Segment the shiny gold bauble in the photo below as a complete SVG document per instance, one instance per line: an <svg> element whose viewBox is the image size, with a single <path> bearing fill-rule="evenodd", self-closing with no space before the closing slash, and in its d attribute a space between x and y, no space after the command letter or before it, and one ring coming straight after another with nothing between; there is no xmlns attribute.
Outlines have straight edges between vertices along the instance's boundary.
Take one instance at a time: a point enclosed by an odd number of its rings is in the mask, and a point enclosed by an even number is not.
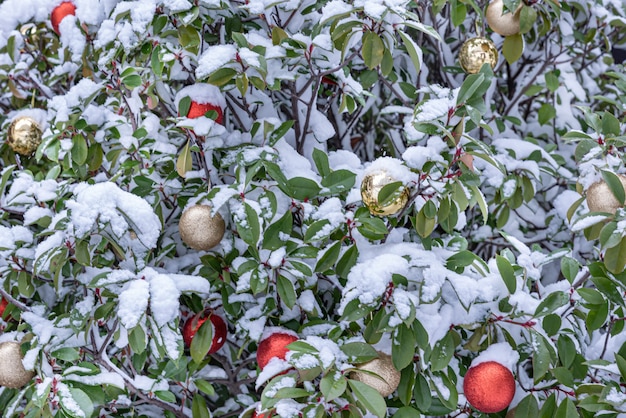
<svg viewBox="0 0 626 418"><path fill-rule="evenodd" d="M9 126L6 143L11 147L14 152L27 156L31 155L35 152L42 141L42 131L38 123L33 118L26 116L21 116L14 119Z"/></svg>
<svg viewBox="0 0 626 418"><path fill-rule="evenodd" d="M384 353L378 352L379 357L368 362L358 365L357 369L375 373L378 376L368 373L364 373L357 371L351 372L350 378L366 384L377 390L383 397L387 397L395 391L400 383L401 373L394 367L391 356Z"/></svg>
<svg viewBox="0 0 626 418"><path fill-rule="evenodd" d="M225 232L225 221L218 212L214 217L211 213L211 207L207 205L195 205L184 212L181 217L179 223L179 231L183 242L193 249L206 251L218 245L223 237Z"/></svg>
<svg viewBox="0 0 626 418"><path fill-rule="evenodd" d="M586 193L587 204L591 212L603 212L615 214L616 210L624 206L615 198L608 185L604 180L602 180L591 185ZM624 188L626 189L626 175L618 175Z"/></svg>
<svg viewBox="0 0 626 418"><path fill-rule="evenodd" d="M22 363L22 355L20 345L18 342L4 342L0 344L0 386L11 388L20 388L27 384L34 377L34 371L26 371Z"/></svg>
<svg viewBox="0 0 626 418"><path fill-rule="evenodd" d="M483 64L487 63L494 69L498 61L498 52L493 42L485 37L476 37L468 40L462 45L459 54L459 61L461 66L466 73L474 74L479 72Z"/></svg>
<svg viewBox="0 0 626 418"><path fill-rule="evenodd" d="M519 33L520 29L520 14L523 3L520 3L520 5L515 12L510 12L503 14L504 10L503 5L503 0L493 0L488 6L485 17L488 25L493 31L503 36L510 36Z"/></svg>
<svg viewBox="0 0 626 418"><path fill-rule="evenodd" d="M361 185L361 195L363 202L368 208L373 215L382 216L392 215L398 213L407 203L409 196L408 188L405 187L397 197L385 205L381 205L378 199L379 193L383 187L397 181L383 169L364 175Z"/></svg>

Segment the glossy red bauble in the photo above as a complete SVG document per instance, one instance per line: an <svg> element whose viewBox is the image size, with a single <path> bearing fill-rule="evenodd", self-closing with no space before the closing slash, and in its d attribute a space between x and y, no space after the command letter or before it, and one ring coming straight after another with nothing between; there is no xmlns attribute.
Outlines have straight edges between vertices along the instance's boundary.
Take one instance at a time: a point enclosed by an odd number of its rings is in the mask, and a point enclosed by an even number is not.
<svg viewBox="0 0 626 418"><path fill-rule="evenodd" d="M195 335L203 323L210 319L213 327L212 340L210 348L207 354L212 354L216 352L225 344L227 335L227 327L225 321L219 316L215 314L210 314L209 316L203 317L200 315L196 315L188 319L183 327L182 334L184 342L187 347L190 347L193 339Z"/></svg>
<svg viewBox="0 0 626 418"><path fill-rule="evenodd" d="M217 116L215 120L216 123L221 124L223 123L223 110L219 106L209 103L198 103L192 100L187 116L189 118L195 118L203 116L209 111L213 110L217 112Z"/></svg>
<svg viewBox="0 0 626 418"><path fill-rule="evenodd" d="M1 318L5 310L8 305L8 300L5 299L0 297L0 316Z"/></svg>
<svg viewBox="0 0 626 418"><path fill-rule="evenodd" d="M464 393L469 403L480 412L487 413L495 413L504 410L511 402L514 396L516 387L514 377L512 373L508 368L497 362L493 361L486 361L470 368L465 375L463 385Z"/></svg>
<svg viewBox="0 0 626 418"><path fill-rule="evenodd" d="M298 337L288 333L275 332L260 342L257 351L257 363L262 370L270 361L274 357L284 360L287 352L289 351L286 346L298 340Z"/></svg>
<svg viewBox="0 0 626 418"><path fill-rule="evenodd" d="M53 10L51 14L51 23L54 30L59 35L59 27L60 23L66 16L71 15L75 15L76 6L70 1L67 1L62 3Z"/></svg>

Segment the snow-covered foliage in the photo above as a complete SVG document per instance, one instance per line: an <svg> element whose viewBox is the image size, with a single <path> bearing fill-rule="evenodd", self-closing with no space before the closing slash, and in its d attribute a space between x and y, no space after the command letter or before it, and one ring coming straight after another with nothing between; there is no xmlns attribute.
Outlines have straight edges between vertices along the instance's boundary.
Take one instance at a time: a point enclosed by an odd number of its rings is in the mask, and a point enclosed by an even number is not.
<svg viewBox="0 0 626 418"><path fill-rule="evenodd" d="M522 34L503 38L482 23L487 1L330 0L244 1L186 0L72 0L77 9L54 29L49 16L63 0L5 0L0 3L0 120L4 139L14 117L31 116L43 129L43 142L33 156L18 156L3 142L0 149L0 297L9 302L0 322L0 341L22 341L25 366L37 376L21 390L0 387L0 411L6 416L243 416L265 411L265 417L480 416L463 397L463 376L471 364L497 360L514 371L516 417L626 415L626 297L626 208L618 174L626 173L626 72L611 56L611 47L626 43L626 6L619 0L526 1L521 14ZM196 251L183 244L177 227L182 211L198 203L207 203L226 220L226 231L219 245L209 251ZM361 203L361 179L384 169L408 192L407 204L394 216L376 217ZM350 377L355 367L377 356L377 351L389 353L402 377L399 388L388 398ZM503 53L497 67L466 76L457 62L460 45L481 30ZM191 347L184 347L181 331L184 320L202 311L223 316L228 324L227 343L217 353L205 356L211 341L211 327L201 327ZM284 359L274 359L261 371L255 359L261 337L279 328L299 336ZM590 212L584 193L600 180L623 205L614 212ZM222 109L223 118L214 109L192 118L191 106L208 103ZM507 10L516 10L520 0L504 0Z"/></svg>

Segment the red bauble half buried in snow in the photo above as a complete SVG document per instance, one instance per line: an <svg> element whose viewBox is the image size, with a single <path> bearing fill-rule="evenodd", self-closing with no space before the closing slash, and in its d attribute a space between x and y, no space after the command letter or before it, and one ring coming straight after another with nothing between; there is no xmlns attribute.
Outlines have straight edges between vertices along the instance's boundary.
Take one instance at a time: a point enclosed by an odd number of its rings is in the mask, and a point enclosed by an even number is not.
<svg viewBox="0 0 626 418"><path fill-rule="evenodd" d="M286 346L298 340L297 336L288 332L275 331L261 341L258 346L257 353L257 363L262 370L270 361L274 357L284 360L286 355L289 350Z"/></svg>
<svg viewBox="0 0 626 418"><path fill-rule="evenodd" d="M76 6L70 1L66 1L57 6L51 13L51 23L54 30L59 35L59 26L61 22L66 16L71 15L75 15Z"/></svg>
<svg viewBox="0 0 626 418"><path fill-rule="evenodd" d="M217 116L215 122L219 124L223 124L223 113L222 109L218 106L211 103L198 103L192 100L187 116L189 118L195 118L203 116L209 111L213 110L217 112Z"/></svg>
<svg viewBox="0 0 626 418"><path fill-rule="evenodd" d="M223 124L224 114L224 109L226 106L226 100L218 87L205 83L197 83L185 87L178 92L175 99L175 106L180 110L179 105L181 100L186 97L190 99L190 105L186 115L180 115L192 119L204 116L208 112L212 110L216 112L217 116L214 121L219 124Z"/></svg>
<svg viewBox="0 0 626 418"><path fill-rule="evenodd" d="M511 402L514 396L516 387L514 377L511 371L503 365L494 361L487 361L471 367L470 367L465 375L463 385L464 393L469 403L480 412L487 413L494 413L504 410Z"/></svg>
<svg viewBox="0 0 626 418"><path fill-rule="evenodd" d="M216 352L225 344L227 335L227 327L225 321L219 316L213 313L209 314L208 316L204 316L201 312L200 314L195 315L187 320L183 327L182 334L184 342L187 347L190 347L192 342L193 338L203 323L209 320L211 321L213 328L211 345L207 354L212 354Z"/></svg>

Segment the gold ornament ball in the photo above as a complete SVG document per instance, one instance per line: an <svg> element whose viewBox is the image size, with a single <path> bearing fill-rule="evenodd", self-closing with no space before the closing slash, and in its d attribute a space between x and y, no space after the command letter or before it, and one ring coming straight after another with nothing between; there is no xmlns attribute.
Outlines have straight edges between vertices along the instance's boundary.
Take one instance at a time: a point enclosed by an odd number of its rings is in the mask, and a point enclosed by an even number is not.
<svg viewBox="0 0 626 418"><path fill-rule="evenodd" d="M20 388L27 384L34 376L34 372L25 370L22 363L22 355L20 345L18 342L4 342L0 344L0 386L11 388Z"/></svg>
<svg viewBox="0 0 626 418"><path fill-rule="evenodd" d="M357 371L351 373L350 378L366 384L377 390L383 397L387 397L396 390L400 382L401 374L393 365L391 356L384 353L378 352L379 357L368 362L358 365L357 369L375 373L379 376Z"/></svg>
<svg viewBox="0 0 626 418"><path fill-rule="evenodd" d="M184 212L181 217L179 223L179 231L183 242L193 249L206 251L218 245L223 237L225 232L225 221L218 212L214 217L211 213L211 207L207 205L195 205Z"/></svg>
<svg viewBox="0 0 626 418"><path fill-rule="evenodd" d="M591 212L604 212L612 214L615 214L617 209L624 206L615 198L608 185L604 180L602 180L591 185L586 193L587 204ZM618 175L623 186L626 190L626 175Z"/></svg>
<svg viewBox="0 0 626 418"><path fill-rule="evenodd" d="M519 33L520 29L520 14L523 3L522 2L515 12L509 12L504 14L503 0L493 0L488 6L486 13L486 21L489 27L495 32L503 36L510 36Z"/></svg>
<svg viewBox="0 0 626 418"><path fill-rule="evenodd" d="M498 52L493 42L485 37L476 37L465 41L460 50L459 55L459 61L461 66L466 73L474 74L479 72L483 64L487 63L494 69L498 61Z"/></svg>
<svg viewBox="0 0 626 418"><path fill-rule="evenodd" d="M35 152L42 141L42 131L38 123L33 118L26 116L21 116L14 119L9 126L6 143L11 147L14 152L27 156L31 155Z"/></svg>
<svg viewBox="0 0 626 418"><path fill-rule="evenodd" d="M405 206L408 201L409 195L409 190L405 187L398 196L385 206L381 205L378 199L378 195L382 188L389 184L396 182L397 180L383 170L378 170L364 176L361 185L361 196L364 203L372 214L378 216L388 216L398 213Z"/></svg>

